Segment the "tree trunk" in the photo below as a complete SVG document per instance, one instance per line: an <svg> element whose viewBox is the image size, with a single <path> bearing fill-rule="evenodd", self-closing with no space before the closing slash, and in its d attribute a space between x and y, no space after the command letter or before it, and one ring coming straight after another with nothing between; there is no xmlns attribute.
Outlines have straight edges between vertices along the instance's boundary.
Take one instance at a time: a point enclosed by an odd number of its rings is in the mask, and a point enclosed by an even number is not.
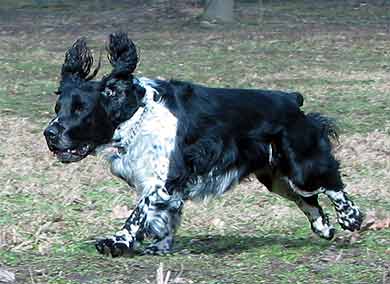
<svg viewBox="0 0 390 284"><path fill-rule="evenodd" d="M205 17L211 19L219 20L225 22L232 22L234 19L234 0L208 0L204 2L206 3L205 13Z"/></svg>

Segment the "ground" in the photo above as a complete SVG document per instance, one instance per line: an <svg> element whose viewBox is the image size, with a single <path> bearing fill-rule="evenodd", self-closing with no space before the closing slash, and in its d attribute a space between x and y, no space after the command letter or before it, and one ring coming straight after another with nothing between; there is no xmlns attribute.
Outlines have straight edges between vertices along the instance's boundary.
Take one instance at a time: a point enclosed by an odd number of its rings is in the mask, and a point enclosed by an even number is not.
<svg viewBox="0 0 390 284"><path fill-rule="evenodd" d="M237 22L227 26L201 20L201 9L189 1L182 1L176 6L167 6L164 1L115 1L59 1L46 7L32 6L30 1L7 1L0 8L0 240L0 284L6 271L14 274L18 283L156 283L156 270L163 264L163 274L171 270L170 283L381 283L390 283L390 193L389 189L390 179L390 16L388 2L330 1L263 1L262 7L251 3L240 3L236 12ZM117 231L134 204L134 194L126 185L110 175L107 166L100 158L90 157L77 164L65 165L59 163L48 152L41 132L52 113L59 73L65 50L77 37L86 36L97 58L108 34L119 29L126 30L140 48L141 61L136 75L141 76L186 79L214 86L282 89L299 91L305 95L305 111L320 111L337 119L342 133L340 144L335 147L335 153L341 161L346 190L366 214L364 231L352 234L344 231L337 225L338 232L335 241L324 241L313 235L303 214L292 204L268 192L256 180L249 179L222 198L208 203L187 204L175 251L171 256L138 256L114 259L98 255L93 246L94 238ZM334 223L334 211L326 199L321 200ZM109 65L103 56L103 74L109 70Z"/></svg>

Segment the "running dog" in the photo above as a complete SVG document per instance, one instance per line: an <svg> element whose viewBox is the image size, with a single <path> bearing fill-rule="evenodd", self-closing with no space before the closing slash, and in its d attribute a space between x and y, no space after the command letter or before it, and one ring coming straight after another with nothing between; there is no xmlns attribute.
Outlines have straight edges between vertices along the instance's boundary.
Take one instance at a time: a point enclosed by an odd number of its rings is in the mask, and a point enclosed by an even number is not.
<svg viewBox="0 0 390 284"><path fill-rule="evenodd" d="M84 39L78 39L66 53L62 68L54 119L49 124L44 133L49 148L61 162L67 163L80 161L91 153L103 151L111 166L112 173L125 181L137 191L139 198L136 207L121 230L111 237L96 241L96 248L100 253L118 256L131 253L146 236L154 240L143 252L153 254L164 254L171 251L174 240L174 234L180 222L181 214L185 200L201 200L207 197L221 195L232 188L250 174L254 174L267 189L296 203L307 217L314 233L325 239L332 239L335 231L319 204L318 194L325 194L334 205L339 223L343 229L354 231L360 228L362 221L362 214L345 192L338 164L332 153L332 141L338 138L335 125L332 120L318 113L305 113L300 109L304 98L298 93L269 90L214 88L182 81L151 80L134 76L138 61L137 49L125 32L110 34L107 48L108 58L113 68L111 73L99 81L93 80L101 63L91 75L93 56Z"/></svg>

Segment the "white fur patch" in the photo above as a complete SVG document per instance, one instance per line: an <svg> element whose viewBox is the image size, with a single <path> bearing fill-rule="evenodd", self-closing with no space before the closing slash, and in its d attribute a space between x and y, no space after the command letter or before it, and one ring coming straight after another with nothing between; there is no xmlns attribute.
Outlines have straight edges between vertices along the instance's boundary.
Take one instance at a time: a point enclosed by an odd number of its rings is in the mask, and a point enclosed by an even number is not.
<svg viewBox="0 0 390 284"><path fill-rule="evenodd" d="M232 187L239 183L239 172L236 168L219 175L213 175L213 170L207 175L198 177L195 183L188 183L185 189L185 194L189 199L200 200L204 200L210 197L217 196L221 195Z"/></svg>
<svg viewBox="0 0 390 284"><path fill-rule="evenodd" d="M333 227L325 223L322 217L318 217L312 224L313 228L324 237L327 238L331 237L332 233L333 235L332 229L333 231Z"/></svg>
<svg viewBox="0 0 390 284"><path fill-rule="evenodd" d="M325 193L333 203L336 210L337 215L337 219L339 223L344 229L348 229L352 231L360 228L362 221L363 216L358 206L354 205L352 201L348 199L348 197L344 191L337 191L327 190Z"/></svg>
<svg viewBox="0 0 390 284"><path fill-rule="evenodd" d="M334 201L339 202L346 202L346 200L344 196L344 192L342 191L338 191L328 190L327 192L326 190L326 195L331 199Z"/></svg>
<svg viewBox="0 0 390 284"><path fill-rule="evenodd" d="M112 172L134 186L139 194L144 195L153 190L156 184L164 185L168 174L170 156L174 148L177 126L177 119L162 103L153 101L155 90L147 85L145 85L146 92L144 100L146 109L140 108L133 117L119 126L115 132L113 139L120 142L115 144L121 150L109 158ZM141 118L142 116L142 122L138 129L134 129Z"/></svg>
<svg viewBox="0 0 390 284"><path fill-rule="evenodd" d="M130 248L133 244L135 239L135 235L133 236L125 229L122 230L117 232L112 238L112 239L114 242L115 243L122 243L126 245L126 246Z"/></svg>

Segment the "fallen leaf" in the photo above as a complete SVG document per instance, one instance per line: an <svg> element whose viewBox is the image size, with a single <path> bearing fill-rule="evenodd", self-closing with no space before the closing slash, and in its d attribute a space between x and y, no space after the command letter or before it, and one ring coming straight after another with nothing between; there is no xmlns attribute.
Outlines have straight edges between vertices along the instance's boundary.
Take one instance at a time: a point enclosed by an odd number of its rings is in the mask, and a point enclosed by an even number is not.
<svg viewBox="0 0 390 284"><path fill-rule="evenodd" d="M115 206L114 206L112 210L112 218L117 219L124 219L129 217L131 213L131 212L127 206L126 205L122 206L119 205Z"/></svg>
<svg viewBox="0 0 390 284"><path fill-rule="evenodd" d="M369 228L369 229L374 230L379 230L386 229L390 228L390 218L386 218L384 219L380 219L375 221Z"/></svg>
<svg viewBox="0 0 390 284"><path fill-rule="evenodd" d="M377 218L375 210L369 210L366 214L366 215L361 226L360 232L366 231L367 230L374 224Z"/></svg>
<svg viewBox="0 0 390 284"><path fill-rule="evenodd" d="M384 216L386 217L378 216L379 215L375 210L371 210L367 212L360 230L359 233L369 230L380 230L390 228L390 217Z"/></svg>

